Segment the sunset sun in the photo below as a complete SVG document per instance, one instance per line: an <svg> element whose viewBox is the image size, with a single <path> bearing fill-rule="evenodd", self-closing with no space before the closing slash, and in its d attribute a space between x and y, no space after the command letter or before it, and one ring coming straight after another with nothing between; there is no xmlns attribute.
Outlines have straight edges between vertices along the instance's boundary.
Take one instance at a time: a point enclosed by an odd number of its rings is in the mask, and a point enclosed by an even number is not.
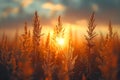
<svg viewBox="0 0 120 80"><path fill-rule="evenodd" d="M58 37L57 36L56 41L60 46L64 45L65 41L64 42L64 38L60 37Z"/></svg>

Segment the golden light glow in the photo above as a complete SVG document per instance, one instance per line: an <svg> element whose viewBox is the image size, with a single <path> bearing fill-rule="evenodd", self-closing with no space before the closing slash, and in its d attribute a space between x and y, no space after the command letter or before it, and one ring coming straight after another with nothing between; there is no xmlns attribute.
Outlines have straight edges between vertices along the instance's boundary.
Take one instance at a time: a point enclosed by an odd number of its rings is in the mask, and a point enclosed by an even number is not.
<svg viewBox="0 0 120 80"><path fill-rule="evenodd" d="M57 37L56 40L57 43L62 46L63 44L64 46L64 41L65 43L64 38L60 37Z"/></svg>

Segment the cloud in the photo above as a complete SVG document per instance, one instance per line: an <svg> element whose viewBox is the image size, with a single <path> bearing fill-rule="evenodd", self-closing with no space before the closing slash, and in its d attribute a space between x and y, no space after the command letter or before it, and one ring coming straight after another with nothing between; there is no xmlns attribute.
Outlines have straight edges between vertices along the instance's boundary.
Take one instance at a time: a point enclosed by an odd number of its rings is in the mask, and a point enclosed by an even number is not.
<svg viewBox="0 0 120 80"><path fill-rule="evenodd" d="M33 3L33 0L22 0L21 3L21 4L23 7L27 7Z"/></svg>
<svg viewBox="0 0 120 80"><path fill-rule="evenodd" d="M67 7L64 15L66 18L64 18L71 22L74 22L79 19L85 19L83 18L88 19L89 19L90 14L94 11L96 12L96 23L101 24L108 24L106 23L110 20L112 20L113 24L120 24L120 17L119 13L120 15L120 11L119 9L120 5L118 4L120 4L120 0L117 0L117 4L115 0L81 0L81 2L77 4L77 3L75 4L74 2L74 6L80 6L75 8L72 6L68 4L71 4L70 0L62 0L62 3Z"/></svg>
<svg viewBox="0 0 120 80"><path fill-rule="evenodd" d="M48 12L46 13L47 12L43 13L46 14L48 18L49 17L54 17L60 15L64 13L66 9L66 7L60 3L56 4L55 4L51 2L46 2L45 4L44 2L42 6L41 4L41 8L46 11Z"/></svg>
<svg viewBox="0 0 120 80"><path fill-rule="evenodd" d="M11 0L14 2L19 3L23 8L24 6L24 8L29 6L29 5L33 3L33 0Z"/></svg>
<svg viewBox="0 0 120 80"><path fill-rule="evenodd" d="M12 9L11 12L15 14L19 12L19 8L16 7Z"/></svg>
<svg viewBox="0 0 120 80"><path fill-rule="evenodd" d="M1 17L5 18L12 14L16 14L19 13L19 8L17 7L11 8L13 7L8 7L4 9L2 13L2 16Z"/></svg>
<svg viewBox="0 0 120 80"><path fill-rule="evenodd" d="M43 9L47 9L53 11L64 11L65 10L65 6L64 6L61 4L55 4L48 2L46 4L45 2L42 6Z"/></svg>
<svg viewBox="0 0 120 80"><path fill-rule="evenodd" d="M40 19L44 22L45 17L47 21L47 24L49 24L50 19L56 18L59 14L60 15L64 18L64 21L71 23L75 23L76 25L76 21L79 25L80 24L84 23L84 21L79 21L85 19L85 20L89 20L89 18L92 12L95 11L96 13L95 17L96 19L96 24L107 24L109 20L111 20L113 24L120 25L120 9L119 11L120 5L120 0L2 0L1 4L0 5L0 16L3 17L11 16L9 20L6 18L8 22L12 20L14 16L14 15L10 16L12 15L9 14L17 14L16 17L16 19L23 17L23 22L28 16L29 18L29 15L33 16L35 10L36 10L40 13L39 16L44 19ZM0 18L1 21L4 21L2 20L4 19ZM18 7L18 9L16 8L15 10L15 7Z"/></svg>
<svg viewBox="0 0 120 80"><path fill-rule="evenodd" d="M91 6L92 10L96 12L99 11L99 6L96 4L92 4Z"/></svg>

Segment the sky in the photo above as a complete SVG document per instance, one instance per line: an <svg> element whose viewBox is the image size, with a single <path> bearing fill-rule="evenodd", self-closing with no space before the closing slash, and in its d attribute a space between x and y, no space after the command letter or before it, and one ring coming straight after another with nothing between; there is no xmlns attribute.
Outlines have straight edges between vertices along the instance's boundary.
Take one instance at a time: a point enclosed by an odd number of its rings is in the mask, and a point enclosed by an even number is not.
<svg viewBox="0 0 120 80"><path fill-rule="evenodd" d="M76 26L87 26L88 21L90 16L93 11L95 12L96 20L96 24L99 26L104 27L102 26L106 27L106 25L108 25L109 20L111 20L114 27L120 27L120 0L0 0L0 30L10 31L10 29L12 33L13 31L11 30L16 29L22 28L24 27L24 23L25 21L28 22L29 27L30 25L31 27L33 23L32 23L34 12L37 11L40 17L41 23L43 26L47 26L52 27L57 24L56 22L59 15L62 17L63 23L64 24L69 24L72 26L73 23L74 27ZM0 33L1 35L1 31Z"/></svg>

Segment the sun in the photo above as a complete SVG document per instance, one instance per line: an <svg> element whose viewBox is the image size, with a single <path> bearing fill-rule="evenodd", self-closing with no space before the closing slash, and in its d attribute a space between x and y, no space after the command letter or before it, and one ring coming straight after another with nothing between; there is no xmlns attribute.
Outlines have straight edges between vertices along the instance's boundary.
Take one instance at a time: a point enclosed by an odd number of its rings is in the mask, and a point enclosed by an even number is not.
<svg viewBox="0 0 120 80"><path fill-rule="evenodd" d="M62 46L63 44L64 46L64 41L65 43L64 38L60 37L57 37L56 40L57 43Z"/></svg>

